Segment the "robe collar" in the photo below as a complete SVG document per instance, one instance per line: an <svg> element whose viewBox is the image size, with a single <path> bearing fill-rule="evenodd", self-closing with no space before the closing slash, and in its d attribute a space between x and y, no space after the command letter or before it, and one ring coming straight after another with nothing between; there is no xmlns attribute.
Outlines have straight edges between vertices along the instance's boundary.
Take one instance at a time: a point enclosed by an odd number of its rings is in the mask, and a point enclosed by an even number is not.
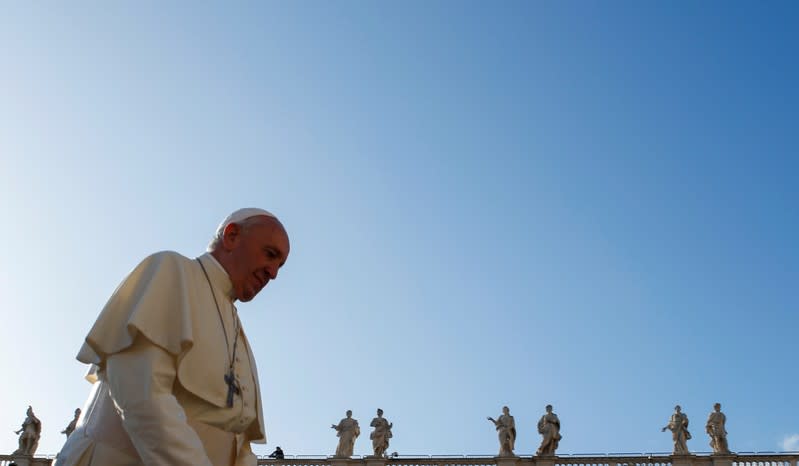
<svg viewBox="0 0 799 466"><path fill-rule="evenodd" d="M210 280L214 287L221 292L221 295L227 298L229 302L233 303L235 300L235 296L232 283L227 272L214 256L209 253L205 253L198 258L205 265Z"/></svg>

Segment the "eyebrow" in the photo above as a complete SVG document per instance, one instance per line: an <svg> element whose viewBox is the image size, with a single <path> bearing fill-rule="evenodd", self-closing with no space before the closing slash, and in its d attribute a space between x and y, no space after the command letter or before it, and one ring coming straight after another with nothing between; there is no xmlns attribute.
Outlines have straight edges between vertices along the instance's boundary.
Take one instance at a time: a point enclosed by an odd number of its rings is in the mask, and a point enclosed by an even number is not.
<svg viewBox="0 0 799 466"><path fill-rule="evenodd" d="M281 267L285 264L286 260L286 254L280 248L275 246L267 245L262 248L262 250L266 251L268 250L272 250L276 251L277 255L282 258L283 258L283 260L280 264Z"/></svg>

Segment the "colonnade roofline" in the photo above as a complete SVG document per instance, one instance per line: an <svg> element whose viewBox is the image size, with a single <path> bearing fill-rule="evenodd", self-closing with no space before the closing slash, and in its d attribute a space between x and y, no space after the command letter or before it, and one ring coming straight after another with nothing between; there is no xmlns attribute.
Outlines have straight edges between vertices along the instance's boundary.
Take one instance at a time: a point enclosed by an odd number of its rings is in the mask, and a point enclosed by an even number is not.
<svg viewBox="0 0 799 466"><path fill-rule="evenodd" d="M322 455L287 455L282 459L259 457L257 465L262 466L799 466L799 451L784 452L764 451L762 452L741 452L729 454L693 453L685 455L677 455L659 452L625 453L579 453L548 456L523 455L512 457L500 457L488 455L415 455L400 455L389 457L357 456L349 458L338 458ZM19 466L51 466L54 460L54 455L37 455L33 457L21 455L0 455L0 466L8 466L14 462Z"/></svg>
<svg viewBox="0 0 799 466"><path fill-rule="evenodd" d="M669 452L631 452L591 453L564 453L548 457L537 456L533 453L522 453L516 456L521 459L540 458L600 458L623 457L647 458L652 457L694 457L751 456L799 456L799 451L747 451L733 453L729 455L720 455L709 452L693 452L688 455L674 455ZM394 461L408 459L453 459L457 458L468 459L480 459L503 458L488 454L402 454L396 456L384 458L387 463ZM332 455L307 455L303 454L293 455L286 454L284 459L339 459ZM369 455L353 455L350 459L356 460L377 459ZM276 463L281 460L269 459Z"/></svg>
<svg viewBox="0 0 799 466"><path fill-rule="evenodd" d="M609 453L575 454L548 456L523 455L514 457L482 455L406 455L391 457L358 457L346 458L324 457L303 457L299 455L281 459L259 458L258 465L267 466L437 466L799 466L799 452L762 452L719 454L684 454L656 453L635 453L613 454Z"/></svg>

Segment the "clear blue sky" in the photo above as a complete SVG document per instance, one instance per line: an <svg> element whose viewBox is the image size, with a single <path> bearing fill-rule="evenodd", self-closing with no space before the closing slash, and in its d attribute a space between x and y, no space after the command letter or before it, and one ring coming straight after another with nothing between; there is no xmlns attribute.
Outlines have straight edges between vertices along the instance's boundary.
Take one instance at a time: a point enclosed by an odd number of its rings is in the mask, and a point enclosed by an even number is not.
<svg viewBox="0 0 799 466"><path fill-rule="evenodd" d="M28 403L43 421L42 453L57 453L73 410L84 403L89 387L74 355L106 299L129 270L148 253L169 248L193 257L202 253L217 223L236 207L261 206L279 214L292 236L292 253L280 276L257 300L239 307L259 364L270 445L256 448L263 455L279 444L289 454L333 454L337 439L331 427L351 408L364 429L355 454L369 454L368 424L379 406L395 427L390 450L405 454L494 454L498 448L490 417L508 405L518 424L517 453L532 454L540 440L534 424L550 402L563 423L562 453L671 451L670 435L659 431L678 402L692 421L692 451L709 451L703 422L717 400L727 414L730 445L736 452L799 449L799 404L797 393L799 234L797 139L799 10L794 2L356 2L243 2L7 3L0 14L0 250L0 310L3 316L0 452L11 452Z"/></svg>

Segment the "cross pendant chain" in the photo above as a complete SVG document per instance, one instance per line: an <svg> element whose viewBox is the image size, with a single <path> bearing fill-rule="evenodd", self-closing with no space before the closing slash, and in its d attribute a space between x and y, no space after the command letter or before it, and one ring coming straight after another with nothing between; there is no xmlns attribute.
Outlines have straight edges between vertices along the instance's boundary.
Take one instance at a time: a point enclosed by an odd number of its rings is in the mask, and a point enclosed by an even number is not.
<svg viewBox="0 0 799 466"><path fill-rule="evenodd" d="M228 387L226 403L227 407L233 407L234 395L241 395L240 387L235 378L233 366L236 356L238 339L240 328L234 305L232 314L233 320L233 337L232 354L227 354L230 364L228 373L223 378ZM206 278L219 318L222 331L225 341L225 346L226 354L230 346L227 332L221 310L215 294L213 286L203 263L198 257L197 260Z"/></svg>
<svg viewBox="0 0 799 466"><path fill-rule="evenodd" d="M236 395L240 394L240 389L238 384L231 369L229 373L224 376L224 381L228 386L227 397L226 404L228 408L233 407L234 394Z"/></svg>

